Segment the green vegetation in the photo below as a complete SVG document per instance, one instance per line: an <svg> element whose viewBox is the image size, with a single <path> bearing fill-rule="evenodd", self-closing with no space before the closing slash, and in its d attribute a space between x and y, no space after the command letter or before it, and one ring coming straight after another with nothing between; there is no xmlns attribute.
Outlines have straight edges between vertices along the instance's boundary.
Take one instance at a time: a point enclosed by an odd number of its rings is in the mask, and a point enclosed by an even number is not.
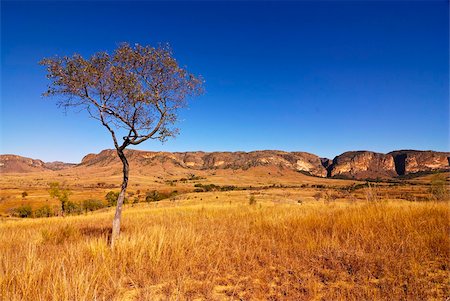
<svg viewBox="0 0 450 301"><path fill-rule="evenodd" d="M12 214L13 216L22 218L31 217L33 213L32 209L30 205L22 205L12 210Z"/></svg>
<svg viewBox="0 0 450 301"><path fill-rule="evenodd" d="M70 191L66 188L62 187L59 182L53 182L49 183L49 193L52 198L56 198L60 201L61 205L61 211L63 215L68 209L70 210L74 210L73 209L71 204L71 209L67 208L67 206L69 199Z"/></svg>
<svg viewBox="0 0 450 301"><path fill-rule="evenodd" d="M442 174L434 174L432 178L430 186L430 192L432 199L436 200L437 201L442 201L446 199L449 195L448 187L447 187L446 183L446 179L444 175Z"/></svg>
<svg viewBox="0 0 450 301"><path fill-rule="evenodd" d="M119 196L119 192L118 192L111 191L106 194L105 198L109 207L118 205L117 204L117 201Z"/></svg>
<svg viewBox="0 0 450 301"><path fill-rule="evenodd" d="M34 211L34 217L38 218L49 217L54 216L55 214L55 210L53 209L48 205L45 205L39 208Z"/></svg>

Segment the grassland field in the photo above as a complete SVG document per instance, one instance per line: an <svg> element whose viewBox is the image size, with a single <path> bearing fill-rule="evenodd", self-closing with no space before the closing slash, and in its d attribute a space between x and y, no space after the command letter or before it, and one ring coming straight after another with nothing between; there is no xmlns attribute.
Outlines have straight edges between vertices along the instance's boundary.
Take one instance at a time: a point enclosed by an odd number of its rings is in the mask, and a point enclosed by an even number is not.
<svg viewBox="0 0 450 301"><path fill-rule="evenodd" d="M393 185L381 183L347 193L340 188L365 182L337 180L326 182L314 178L303 187L292 182L271 183L261 179L262 185L253 185L252 189L227 191L192 192L194 184L241 185L246 187L253 182L251 177L227 182L225 176L218 175L185 182L175 181L181 177L136 177L130 185L130 191L153 189L180 191L172 198L157 202L126 205L123 216L121 237L112 251L108 244L114 208L107 208L78 216L20 219L6 217L8 207L27 202L36 207L47 202L57 205L57 201L49 197L47 184L55 175L24 175L1 176L1 195L0 210L5 215L0 220L0 300L309 300L446 300L450 295L450 237L450 214L448 201L413 201L414 197L427 196L429 187L428 177L413 180L407 185ZM62 177L72 191L70 199L103 198L107 191L117 189L113 186L98 187L98 180ZM332 200L313 197L319 192L337 194ZM118 185L118 178L106 178L104 185ZM30 192L24 200L21 196L23 190ZM252 197L256 204L248 203Z"/></svg>

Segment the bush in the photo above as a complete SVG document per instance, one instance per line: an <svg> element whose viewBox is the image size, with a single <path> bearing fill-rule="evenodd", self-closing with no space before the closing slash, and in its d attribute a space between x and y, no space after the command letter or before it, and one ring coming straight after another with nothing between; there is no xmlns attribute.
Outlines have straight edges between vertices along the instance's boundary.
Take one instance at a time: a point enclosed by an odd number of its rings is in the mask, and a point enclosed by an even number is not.
<svg viewBox="0 0 450 301"><path fill-rule="evenodd" d="M256 200L255 196L251 195L249 198L249 205L256 205Z"/></svg>
<svg viewBox="0 0 450 301"><path fill-rule="evenodd" d="M161 200L167 197L166 195L162 194L155 190L151 191L148 191L146 194L146 199L145 197L146 202L156 202Z"/></svg>
<svg viewBox="0 0 450 301"><path fill-rule="evenodd" d="M111 191L106 194L105 198L109 207L118 205L117 204L117 201L119 196L119 192L118 192Z"/></svg>
<svg viewBox="0 0 450 301"><path fill-rule="evenodd" d="M49 217L54 216L55 214L54 210L48 205L45 205L35 210L34 215L34 216L38 218Z"/></svg>
<svg viewBox="0 0 450 301"><path fill-rule="evenodd" d="M438 201L442 201L449 197L449 192L447 191L446 180L445 176L442 174L437 174L432 177L430 185L430 193L432 197L432 199Z"/></svg>
<svg viewBox="0 0 450 301"><path fill-rule="evenodd" d="M323 194L320 192L318 192L314 194L313 197L316 201L319 201L322 197L323 199Z"/></svg>
<svg viewBox="0 0 450 301"><path fill-rule="evenodd" d="M65 205L64 213L71 214L81 214L83 210L80 204L75 203L70 201L67 201L67 202Z"/></svg>
<svg viewBox="0 0 450 301"><path fill-rule="evenodd" d="M228 185L220 187L220 190L223 191L230 191L235 190L238 188L235 186L231 185Z"/></svg>
<svg viewBox="0 0 450 301"><path fill-rule="evenodd" d="M105 205L101 200L89 199L88 200L84 200L82 203L82 208L86 213L88 212L97 210L105 207Z"/></svg>
<svg viewBox="0 0 450 301"><path fill-rule="evenodd" d="M19 217L23 218L32 217L33 212L31 206L29 205L22 205L18 207L13 209L13 216Z"/></svg>

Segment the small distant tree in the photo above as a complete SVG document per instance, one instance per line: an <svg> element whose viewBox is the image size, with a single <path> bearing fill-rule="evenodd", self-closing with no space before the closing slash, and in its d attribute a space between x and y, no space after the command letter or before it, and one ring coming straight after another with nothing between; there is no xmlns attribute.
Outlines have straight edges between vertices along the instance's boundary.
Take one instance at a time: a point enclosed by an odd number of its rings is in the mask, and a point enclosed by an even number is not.
<svg viewBox="0 0 450 301"><path fill-rule="evenodd" d="M50 183L49 184L49 193L50 197L55 198L56 198L60 201L61 205L61 211L63 215L64 215L67 210L67 205L69 200L70 190L61 186L59 182L52 182Z"/></svg>
<svg viewBox="0 0 450 301"><path fill-rule="evenodd" d="M108 206L115 206L117 205L117 201L119 197L119 192L110 191L106 194L105 198L108 204Z"/></svg>
<svg viewBox="0 0 450 301"><path fill-rule="evenodd" d="M22 192L21 196L22 194L22 199L25 199L28 195L29 194L25 191L23 192Z"/></svg>
<svg viewBox="0 0 450 301"><path fill-rule="evenodd" d="M19 217L24 218L28 217L32 217L33 212L31 206L29 205L21 205L13 210L13 215Z"/></svg>
<svg viewBox="0 0 450 301"><path fill-rule="evenodd" d="M101 200L91 199L86 199L88 200L84 200L81 205L82 209L87 213L87 212L97 210L102 208L106 206L104 204Z"/></svg>
<svg viewBox="0 0 450 301"><path fill-rule="evenodd" d="M65 213L70 214L81 214L83 210L82 206L78 203L76 203L71 201L67 201L65 211Z"/></svg>
<svg viewBox="0 0 450 301"><path fill-rule="evenodd" d="M146 197L145 199L147 203L160 201L163 197L162 196L158 191L154 190L153 191L149 191L146 193Z"/></svg>
<svg viewBox="0 0 450 301"><path fill-rule="evenodd" d="M68 109L74 107L85 111L93 118L99 121L110 133L118 156L123 164L123 179L112 227L111 248L119 235L122 210L129 178L129 165L124 150L130 145L137 145L149 139L156 139L163 141L178 134L178 130L173 127L177 119L177 111L186 105L186 97L202 94L202 79L186 71L173 57L171 49L167 46L156 47L136 45L133 47L125 43L117 48L112 55L105 52L98 52L87 60L77 53L70 57L57 57L44 59L39 63L47 67L47 77L51 82L48 90L43 96L60 96L58 103L61 107ZM119 138L122 133L123 143Z"/></svg>
<svg viewBox="0 0 450 301"><path fill-rule="evenodd" d="M54 211L52 209L49 205L45 205L41 207L37 209L36 208L34 215L39 218L42 217L50 217L54 215Z"/></svg>

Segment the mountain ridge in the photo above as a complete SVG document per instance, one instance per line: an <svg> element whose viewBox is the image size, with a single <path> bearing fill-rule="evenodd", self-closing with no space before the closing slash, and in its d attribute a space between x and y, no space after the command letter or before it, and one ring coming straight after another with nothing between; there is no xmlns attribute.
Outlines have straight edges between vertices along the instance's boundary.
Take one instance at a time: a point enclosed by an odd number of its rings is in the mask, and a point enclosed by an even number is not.
<svg viewBox="0 0 450 301"><path fill-rule="evenodd" d="M322 158L314 154L299 151L291 152L276 150L260 150L248 152L205 152L201 151L181 152L148 151L136 150L126 150L127 157L131 165L144 170L150 166L164 165L164 169L177 168L192 170L206 170L223 169L244 170L259 166L275 166L281 169L288 169L319 177L359 179L388 179L415 173L450 169L450 152L445 152L414 150L396 150L385 154L366 150L344 152L332 159ZM90 168L101 167L119 167L121 163L113 149L107 149L95 154L91 153L84 156L79 164L59 162L44 162L38 159L33 159L15 155L0 155L0 173L24 173L36 171L52 171L80 167Z"/></svg>

